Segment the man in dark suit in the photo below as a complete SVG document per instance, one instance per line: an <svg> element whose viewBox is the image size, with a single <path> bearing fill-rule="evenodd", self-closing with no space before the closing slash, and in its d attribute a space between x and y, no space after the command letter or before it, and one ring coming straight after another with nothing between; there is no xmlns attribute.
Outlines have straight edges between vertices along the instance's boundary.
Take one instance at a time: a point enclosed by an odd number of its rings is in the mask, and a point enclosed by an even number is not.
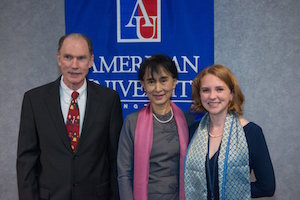
<svg viewBox="0 0 300 200"><path fill-rule="evenodd" d="M86 76L93 62L92 42L85 36L81 34L71 34L62 37L59 42L57 56L57 61L62 75L55 81L31 90L25 93L23 101L21 116L17 155L17 173L19 196L21 200L49 199L54 200L94 200L119 199L116 164L117 150L119 135L122 124L122 111L118 93L112 90L96 84L87 80ZM70 102L74 101L79 109L78 119L79 137L75 138L76 146L71 146L72 134L66 126L67 119L70 115ZM75 101L71 96L72 91L76 91L80 94Z"/></svg>

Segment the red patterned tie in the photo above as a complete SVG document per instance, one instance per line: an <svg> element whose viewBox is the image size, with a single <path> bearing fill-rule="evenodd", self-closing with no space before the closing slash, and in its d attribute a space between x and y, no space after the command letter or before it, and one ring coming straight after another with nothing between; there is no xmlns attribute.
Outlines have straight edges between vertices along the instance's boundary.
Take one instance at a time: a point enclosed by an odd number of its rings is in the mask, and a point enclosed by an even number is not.
<svg viewBox="0 0 300 200"><path fill-rule="evenodd" d="M72 96L72 101L71 101L68 113L66 124L67 129L69 138L70 138L71 145L73 152L76 150L79 139L79 135L80 119L78 103L77 98L79 94L78 92L74 91L71 96Z"/></svg>

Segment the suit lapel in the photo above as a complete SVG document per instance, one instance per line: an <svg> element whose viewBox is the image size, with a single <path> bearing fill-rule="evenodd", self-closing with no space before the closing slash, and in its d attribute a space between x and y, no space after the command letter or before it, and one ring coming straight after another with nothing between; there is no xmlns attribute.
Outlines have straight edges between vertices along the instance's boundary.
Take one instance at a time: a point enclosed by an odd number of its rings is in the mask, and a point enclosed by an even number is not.
<svg viewBox="0 0 300 200"><path fill-rule="evenodd" d="M56 133L58 134L66 148L70 151L72 152L72 151L69 139L67 133L66 125L65 124L61 110L60 98L59 89L60 82L60 78L58 78L54 83L50 89L49 87L48 95L45 99L46 104L48 108L48 110L57 130Z"/></svg>
<svg viewBox="0 0 300 200"><path fill-rule="evenodd" d="M94 102L99 102L100 100L96 94L96 92L91 85L87 79L87 93L86 110L81 134L77 148L78 149L80 150L80 146L82 146L86 137L87 137L89 128L93 122L93 119L96 115L97 117L97 107L94 106L98 105Z"/></svg>

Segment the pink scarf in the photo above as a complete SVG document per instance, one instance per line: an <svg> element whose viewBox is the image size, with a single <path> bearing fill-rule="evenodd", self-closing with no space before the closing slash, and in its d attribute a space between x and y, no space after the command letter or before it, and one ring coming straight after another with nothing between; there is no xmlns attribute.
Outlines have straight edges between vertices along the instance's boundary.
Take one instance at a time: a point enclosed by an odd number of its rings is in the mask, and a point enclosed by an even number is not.
<svg viewBox="0 0 300 200"><path fill-rule="evenodd" d="M153 139L153 122L152 109L150 103L140 111L138 115L137 123L135 131L134 152L134 174L133 191L135 200L148 200L148 189L149 167L149 163L150 155L152 147ZM184 159L188 144L188 130L186 121L185 117L183 113L175 104L171 102L171 107L173 110L178 132L180 145L180 161L179 184L179 192L180 200L185 200L184 191Z"/></svg>

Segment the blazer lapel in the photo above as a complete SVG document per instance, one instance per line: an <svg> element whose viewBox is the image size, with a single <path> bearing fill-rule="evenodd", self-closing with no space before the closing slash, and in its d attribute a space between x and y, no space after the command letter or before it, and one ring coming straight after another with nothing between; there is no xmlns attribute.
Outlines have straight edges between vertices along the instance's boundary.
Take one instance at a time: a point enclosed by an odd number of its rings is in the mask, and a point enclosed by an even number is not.
<svg viewBox="0 0 300 200"><path fill-rule="evenodd" d="M95 107L95 102L99 102L100 100L96 94L96 92L91 86L88 80L87 81L87 95L86 108L84 120L81 134L77 148L78 149L80 150L80 146L84 143L84 141L88 134L88 130L90 126L93 122L93 117L97 116L97 107Z"/></svg>
<svg viewBox="0 0 300 200"><path fill-rule="evenodd" d="M66 148L70 151L72 152L72 151L69 138L68 138L66 126L65 124L61 110L60 97L59 90L60 82L60 78L59 78L54 82L53 87L50 88L48 92L48 96L45 99L48 110L55 126L57 130L58 131L54 131L58 134Z"/></svg>

